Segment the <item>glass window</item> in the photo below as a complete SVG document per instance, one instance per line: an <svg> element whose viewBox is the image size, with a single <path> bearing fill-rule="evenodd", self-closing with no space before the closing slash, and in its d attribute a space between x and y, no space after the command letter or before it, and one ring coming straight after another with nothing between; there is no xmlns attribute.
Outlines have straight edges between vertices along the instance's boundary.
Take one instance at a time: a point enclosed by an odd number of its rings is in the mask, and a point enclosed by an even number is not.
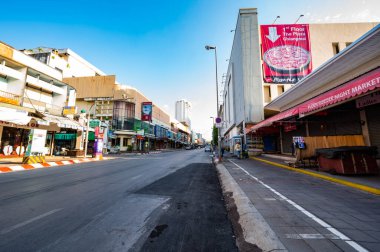
<svg viewBox="0 0 380 252"><path fill-rule="evenodd" d="M123 138L123 145L124 147L128 146L128 138Z"/></svg>

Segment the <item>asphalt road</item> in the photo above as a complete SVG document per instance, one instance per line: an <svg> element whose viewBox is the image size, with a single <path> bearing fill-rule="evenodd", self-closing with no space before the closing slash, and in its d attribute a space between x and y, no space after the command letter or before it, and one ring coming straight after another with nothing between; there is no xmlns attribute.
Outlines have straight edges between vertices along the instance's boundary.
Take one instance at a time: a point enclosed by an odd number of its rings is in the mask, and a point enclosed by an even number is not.
<svg viewBox="0 0 380 252"><path fill-rule="evenodd" d="M211 164L209 155L202 150L185 151L139 156L121 156L113 160L52 168L11 173L0 175L0 251L212 251L236 251L231 225L228 220L215 169Z"/></svg>

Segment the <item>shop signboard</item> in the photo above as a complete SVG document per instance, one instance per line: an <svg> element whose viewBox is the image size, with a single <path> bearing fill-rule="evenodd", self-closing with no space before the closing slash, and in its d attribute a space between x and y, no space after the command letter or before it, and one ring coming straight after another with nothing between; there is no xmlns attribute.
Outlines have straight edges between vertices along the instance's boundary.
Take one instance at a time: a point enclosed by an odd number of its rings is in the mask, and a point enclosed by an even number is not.
<svg viewBox="0 0 380 252"><path fill-rule="evenodd" d="M265 83L296 83L312 71L312 60L308 24L281 24L273 25L261 25L262 56L263 62L263 75Z"/></svg>
<svg viewBox="0 0 380 252"><path fill-rule="evenodd" d="M285 124L284 127L284 131L287 132L295 131L297 128L296 124L292 123L287 123L289 124Z"/></svg>
<svg viewBox="0 0 380 252"><path fill-rule="evenodd" d="M28 144L25 156L31 156L35 154L36 153L43 154L45 146L47 131L45 130L37 129L33 129L30 131Z"/></svg>
<svg viewBox="0 0 380 252"><path fill-rule="evenodd" d="M99 138L97 139L95 139L94 146L94 151L95 153L93 154L98 155L102 155L103 145L103 139Z"/></svg>
<svg viewBox="0 0 380 252"><path fill-rule="evenodd" d="M147 121L151 122L152 120L152 110L153 106L152 102L143 102L142 105L142 111L141 120L143 121Z"/></svg>
<svg viewBox="0 0 380 252"><path fill-rule="evenodd" d="M357 108L361 108L372 105L380 103L380 91L378 91L373 93L372 93L363 97L357 99L356 102L356 106Z"/></svg>
<svg viewBox="0 0 380 252"><path fill-rule="evenodd" d="M101 125L101 121L97 119L93 119L95 120L90 120L89 124L90 128L94 128L102 126Z"/></svg>
<svg viewBox="0 0 380 252"><path fill-rule="evenodd" d="M77 107L75 106L65 106L63 109L63 115L72 115L76 114L77 110Z"/></svg>

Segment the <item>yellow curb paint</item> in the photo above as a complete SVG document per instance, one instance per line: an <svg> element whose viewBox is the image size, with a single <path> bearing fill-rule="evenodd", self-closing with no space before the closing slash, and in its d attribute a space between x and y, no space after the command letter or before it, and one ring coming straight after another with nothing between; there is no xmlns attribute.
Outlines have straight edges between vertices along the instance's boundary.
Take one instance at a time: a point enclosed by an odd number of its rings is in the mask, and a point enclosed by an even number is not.
<svg viewBox="0 0 380 252"><path fill-rule="evenodd" d="M379 195L380 195L380 189L356 183L351 182L346 180L335 178L321 174L310 171L289 167L285 165L279 164L275 162L270 161L263 159L253 157L249 157L254 160L259 161L275 166L285 169L305 174L311 176L329 181L340 184L357 189L374 194Z"/></svg>

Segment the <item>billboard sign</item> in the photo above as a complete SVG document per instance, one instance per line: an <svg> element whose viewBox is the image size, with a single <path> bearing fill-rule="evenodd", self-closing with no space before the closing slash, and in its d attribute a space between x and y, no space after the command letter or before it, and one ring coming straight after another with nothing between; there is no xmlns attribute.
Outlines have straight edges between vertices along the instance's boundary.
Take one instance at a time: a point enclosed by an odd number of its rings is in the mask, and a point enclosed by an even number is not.
<svg viewBox="0 0 380 252"><path fill-rule="evenodd" d="M152 102L143 102L142 105L142 111L141 120L143 121L147 121L151 122L152 120L152 106L153 108Z"/></svg>
<svg viewBox="0 0 380 252"><path fill-rule="evenodd" d="M261 25L262 56L263 60L263 71L264 81L267 83L296 83L312 71L312 60L308 24L284 24L282 25Z"/></svg>

